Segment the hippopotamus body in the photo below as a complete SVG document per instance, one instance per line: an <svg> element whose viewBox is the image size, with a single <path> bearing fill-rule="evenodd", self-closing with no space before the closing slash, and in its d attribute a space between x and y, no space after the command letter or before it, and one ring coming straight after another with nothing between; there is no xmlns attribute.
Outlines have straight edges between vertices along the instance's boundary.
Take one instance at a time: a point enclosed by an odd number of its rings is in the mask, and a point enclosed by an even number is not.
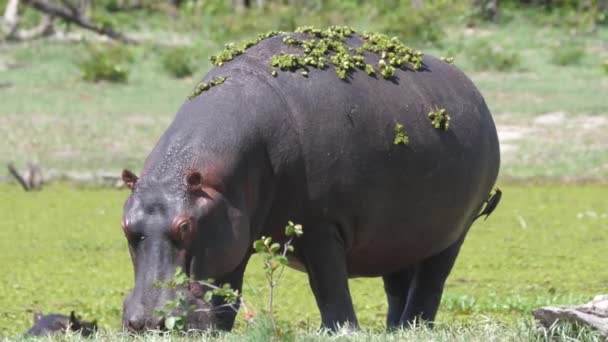
<svg viewBox="0 0 608 342"><path fill-rule="evenodd" d="M35 312L33 318L33 326L27 331L26 335L35 336L43 336L49 334L53 334L64 333L70 331L79 333L83 336L87 337L93 335L97 330L97 321L90 322L81 320L76 316L74 311L72 311L69 316L58 314L52 314L44 315L40 312Z"/></svg>
<svg viewBox="0 0 608 342"><path fill-rule="evenodd" d="M125 170L123 180L133 190L125 205L123 223L135 269L135 287L125 302L123 325L134 330L159 327L163 319L154 315L174 293L169 289L151 287L154 280L168 281L179 266L193 279L212 279L241 290L244 270L252 252L251 243L262 236L270 236L277 241L285 241L284 228L288 220L302 224L305 233L294 241L295 252L290 256L290 266L307 272L325 327L334 328L343 324L358 325L347 284L350 277L383 277L389 308L387 326L395 327L420 319L433 321L439 304L443 287L468 230L495 183L499 168L499 148L495 126L482 96L470 80L453 65L426 55L419 70L400 68L388 79L355 69L341 80L331 68L310 68L306 78L298 72L280 72L273 78L268 64L273 55L299 51L283 43L284 34L264 40L224 65L212 69L202 81L224 76L226 81L185 102L147 159L139 178ZM215 309L210 322L192 324L197 327L212 325L221 329L231 329L236 311ZM429 119L429 112L444 108L451 117L448 130L434 128ZM396 124L402 125L410 144L394 144ZM380 56L365 51L366 60L377 64ZM224 303L215 297L210 304L216 309ZM348 37L348 44L358 44L359 36Z"/></svg>

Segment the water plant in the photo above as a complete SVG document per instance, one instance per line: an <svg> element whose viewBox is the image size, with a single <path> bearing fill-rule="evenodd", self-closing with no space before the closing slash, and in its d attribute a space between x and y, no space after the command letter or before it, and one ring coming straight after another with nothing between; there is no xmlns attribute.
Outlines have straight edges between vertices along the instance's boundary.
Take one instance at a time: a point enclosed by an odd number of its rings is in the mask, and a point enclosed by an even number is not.
<svg viewBox="0 0 608 342"><path fill-rule="evenodd" d="M409 137L407 136L403 125L399 123L395 123L395 132L394 145L408 145L409 143Z"/></svg>
<svg viewBox="0 0 608 342"><path fill-rule="evenodd" d="M223 84L227 77L214 77L209 83L203 82L199 83L188 97L189 100L191 100L202 93L203 92L208 90L213 87L218 85Z"/></svg>
<svg viewBox="0 0 608 342"><path fill-rule="evenodd" d="M445 130L447 131L449 127L449 122L451 118L445 109L440 109L432 111L428 114L428 116L434 128L439 129Z"/></svg>

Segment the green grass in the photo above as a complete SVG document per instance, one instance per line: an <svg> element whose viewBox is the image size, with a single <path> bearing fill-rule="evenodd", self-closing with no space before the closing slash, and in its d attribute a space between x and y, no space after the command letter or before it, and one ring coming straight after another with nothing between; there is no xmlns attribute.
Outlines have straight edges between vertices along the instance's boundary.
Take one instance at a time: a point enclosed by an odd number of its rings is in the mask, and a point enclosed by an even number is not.
<svg viewBox="0 0 608 342"><path fill-rule="evenodd" d="M350 341L357 342L396 341L471 342L508 341L518 342L523 341L550 341L555 342L564 341L571 341L600 342L604 339L596 332L586 328L568 325L559 325L546 329L538 330L531 322L525 321L510 325L506 325L486 320L468 324L439 324L433 330L426 327L417 327L390 333L377 333L365 331L355 333L339 332L333 335L327 332L309 331L300 332L296 334L291 331L283 332L280 338L273 338L272 331L269 325L261 322L243 332L212 334L192 334L186 335L149 333L141 336L131 336L127 334L108 331L101 331L91 339L109 341L147 341L151 342L162 341L215 341L219 342L244 341L256 342L279 341ZM76 334L67 334L66 336L46 337L34 339L18 338L14 340L39 341L91 341Z"/></svg>
<svg viewBox="0 0 608 342"><path fill-rule="evenodd" d="M503 186L503 202L489 219L474 224L448 283L438 318L439 322L454 324L441 334L453 334L460 329L479 329L465 327L490 318L494 323L482 329L511 329L520 322L529 320L531 309L548 304L570 304L588 301L596 294L605 292L608 281L608 270L603 259L608 233L608 208L604 205L608 194L608 186L547 185L543 186ZM75 188L62 185L51 186L38 193L25 193L15 186L0 185L0 206L3 216L0 226L0 257L3 271L0 275L0 336L14 336L26 330L31 322L31 309L63 313L75 310L86 319L98 318L102 328L114 330L119 328L123 296L132 284L132 271L125 242L119 224L126 191ZM302 333L316 329L319 324L319 317L305 274L289 270L277 290L277 309L279 320L288 323L289 329ZM386 306L381 280L358 278L351 281L351 289L359 320L369 334L383 331ZM245 299L261 316L266 303L263 271L260 261L254 258L247 269L244 290ZM244 322L239 318L236 331L244 332Z"/></svg>

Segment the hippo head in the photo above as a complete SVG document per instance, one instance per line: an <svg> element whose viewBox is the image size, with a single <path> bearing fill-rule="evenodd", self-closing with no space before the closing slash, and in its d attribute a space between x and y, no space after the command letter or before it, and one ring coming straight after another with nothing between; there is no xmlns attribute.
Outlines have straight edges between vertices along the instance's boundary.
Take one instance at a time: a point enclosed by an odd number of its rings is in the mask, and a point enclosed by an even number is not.
<svg viewBox="0 0 608 342"><path fill-rule="evenodd" d="M164 322L167 317L187 317L184 328L204 330L214 325L211 305L203 301L204 294L193 290L187 285L181 288L157 285L170 282L180 267L191 280L220 279L238 267L247 256L250 238L246 220L237 207L238 200L227 197L221 187L205 181L199 171L188 171L172 177L157 177L144 174L139 178L126 169L122 176L124 182L132 191L125 204L122 225L127 241L134 269L135 286L125 299L123 310L123 327L134 332L164 328ZM183 307L168 308L168 304L175 304L178 295Z"/></svg>

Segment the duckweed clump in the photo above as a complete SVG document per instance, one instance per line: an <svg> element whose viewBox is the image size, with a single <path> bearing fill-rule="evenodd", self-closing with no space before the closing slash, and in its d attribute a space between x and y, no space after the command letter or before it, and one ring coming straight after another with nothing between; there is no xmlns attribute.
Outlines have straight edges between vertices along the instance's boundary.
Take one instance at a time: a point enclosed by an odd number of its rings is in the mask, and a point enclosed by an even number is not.
<svg viewBox="0 0 608 342"><path fill-rule="evenodd" d="M438 129L442 129L447 131L449 127L449 122L451 118L445 109L438 109L440 110L431 111L428 115L434 128Z"/></svg>
<svg viewBox="0 0 608 342"><path fill-rule="evenodd" d="M345 40L357 32L350 27L332 26L327 29L323 30L312 27L303 27L296 29L294 33L312 36L310 40L300 40L294 36L288 35L283 39L283 43L289 46L300 47L303 51L303 55L282 53L273 57L270 65L279 67L283 71L295 71L299 69L304 69L303 75L308 77L308 67L324 69L328 60L332 64L337 75L340 79L344 79L350 71L359 68L369 75L375 74L377 69L384 78L393 77L397 68L409 67L415 70L422 68L423 54L406 46L395 37L391 38L380 33L362 32L359 36L363 39L364 43L357 47L349 47ZM375 67L367 63L364 55L366 51L378 54L381 58Z"/></svg>
<svg viewBox="0 0 608 342"><path fill-rule="evenodd" d="M223 83L228 78L226 77L215 77L208 83L202 82L197 85L194 90L188 97L189 100L191 100L202 93L203 92L208 90L213 87Z"/></svg>
<svg viewBox="0 0 608 342"><path fill-rule="evenodd" d="M390 38L383 34L364 31L357 35L364 41L360 46L352 47L347 44L346 40L358 32L350 27L342 26L332 26L326 29L320 29L309 26L297 28L293 33L310 36L311 39L299 39L293 35L288 35L283 38L283 43L288 46L302 49L303 54L290 54L283 52L272 56L270 63L272 76L276 77L278 72L273 68L278 68L282 71L289 71L294 72L301 69L301 74L307 78L309 74L309 68L325 69L331 64L340 80L346 78L347 74L357 68L362 70L369 75L374 75L377 71L385 78L393 77L397 69L409 68L416 70L421 69L423 56L422 52L407 47L396 37ZM259 35L254 39L238 44L227 44L224 50L217 55L209 58L215 66L221 66L225 63L244 53L247 49L265 39L283 33L278 30ZM366 62L364 52L377 53L381 58L375 66Z"/></svg>
<svg viewBox="0 0 608 342"><path fill-rule="evenodd" d="M260 34L254 38L250 40L237 44L231 43L225 45L225 49L216 56L210 56L209 58L212 63L216 66L221 66L225 63L233 59L237 56L243 54L246 50L262 41L266 39L284 33L280 31L271 31L263 34Z"/></svg>
<svg viewBox="0 0 608 342"><path fill-rule="evenodd" d="M409 145L409 138L406 133L402 124L396 122L395 127L395 132L394 145Z"/></svg>

